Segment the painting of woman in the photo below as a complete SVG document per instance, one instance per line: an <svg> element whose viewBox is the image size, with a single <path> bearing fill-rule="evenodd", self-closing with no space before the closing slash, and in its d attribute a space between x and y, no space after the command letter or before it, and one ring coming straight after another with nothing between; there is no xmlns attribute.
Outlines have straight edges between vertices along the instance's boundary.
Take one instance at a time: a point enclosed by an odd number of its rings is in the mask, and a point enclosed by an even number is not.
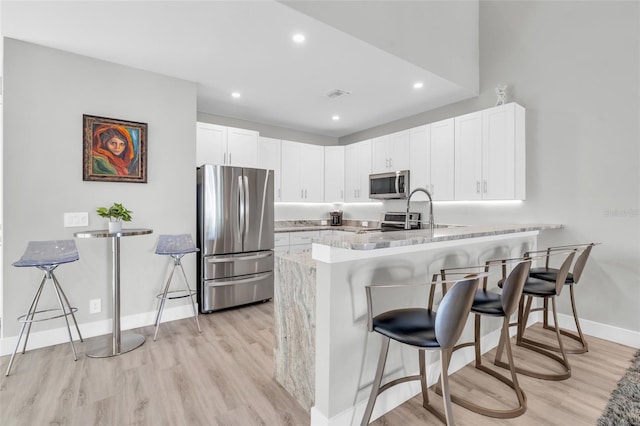
<svg viewBox="0 0 640 426"><path fill-rule="evenodd" d="M119 181L146 182L146 124L84 115L84 180Z"/></svg>

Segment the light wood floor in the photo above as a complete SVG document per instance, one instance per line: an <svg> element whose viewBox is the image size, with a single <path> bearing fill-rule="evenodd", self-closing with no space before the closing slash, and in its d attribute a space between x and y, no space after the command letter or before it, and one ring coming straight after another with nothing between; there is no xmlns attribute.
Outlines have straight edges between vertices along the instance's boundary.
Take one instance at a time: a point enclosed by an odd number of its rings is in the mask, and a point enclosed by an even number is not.
<svg viewBox="0 0 640 426"><path fill-rule="evenodd" d="M138 329L148 337L143 346L121 357L94 359L85 357L83 344L78 344L78 361L74 363L68 344L34 350L17 357L10 377L3 377L9 357L2 357L0 364L2 375L0 387L0 424L4 426L23 425L234 425L309 425L309 415L273 378L273 306L270 302L201 316L202 335L196 335L194 321L189 319L162 324L157 342L152 341L153 327ZM529 410L522 416L508 421L482 417L454 405L454 415L458 425L594 425L617 382L630 364L635 349L591 338L589 354L569 356L573 369L573 377L563 382L548 382L520 376L521 384L527 393ZM436 418L421 407L421 397L416 397L376 421L375 425L393 425L440 424ZM500 386L484 376L478 376L470 366L452 376L453 388L466 395L491 398L502 390ZM517 362L533 361L537 366L544 363L527 354L517 355ZM442 400L431 391L432 403L440 409ZM531 336L540 335L539 327L534 325Z"/></svg>

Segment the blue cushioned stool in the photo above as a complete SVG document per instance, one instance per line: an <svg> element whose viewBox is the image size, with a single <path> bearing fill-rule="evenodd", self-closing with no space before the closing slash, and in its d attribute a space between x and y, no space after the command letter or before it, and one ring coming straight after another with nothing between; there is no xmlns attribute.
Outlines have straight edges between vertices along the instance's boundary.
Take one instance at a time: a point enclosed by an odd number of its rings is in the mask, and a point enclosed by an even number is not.
<svg viewBox="0 0 640 426"><path fill-rule="evenodd" d="M29 241L26 251L20 259L11 265L18 267L35 267L45 272L27 313L17 319L22 323L20 332L5 375L9 375L16 354L26 327L27 332L24 340L22 354L25 351L32 323L64 317L68 332L74 360L78 360L69 323L67 316L71 316L81 342L83 341L74 313L78 309L71 306L56 277L53 272L59 265L80 260L74 240L56 240L52 241ZM52 284L58 301L59 308L47 309L38 311L37 308L45 283L50 280Z"/></svg>
<svg viewBox="0 0 640 426"><path fill-rule="evenodd" d="M202 332L198 320L198 315L194 299L196 295L196 290L191 290L181 262L182 257L186 254L199 251L189 234L182 234L178 235L159 235L155 253L161 255L170 255L173 259L173 267L162 292L156 296L159 300L159 304L155 322L154 342L156 339L165 303L167 299L176 299L190 297L195 320L198 332ZM186 289L169 291L170 284L174 273L177 267L181 269Z"/></svg>

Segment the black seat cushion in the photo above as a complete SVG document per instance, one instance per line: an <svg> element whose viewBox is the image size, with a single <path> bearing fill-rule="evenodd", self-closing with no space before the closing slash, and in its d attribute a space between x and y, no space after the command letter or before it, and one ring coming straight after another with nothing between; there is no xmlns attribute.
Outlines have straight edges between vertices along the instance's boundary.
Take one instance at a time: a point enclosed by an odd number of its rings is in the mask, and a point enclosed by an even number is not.
<svg viewBox="0 0 640 426"><path fill-rule="evenodd" d="M536 267L538 268L531 268L530 271L529 276L535 278L547 281L551 281L555 283L559 270L556 268ZM572 273L568 273L567 277L565 280L565 285L569 285L574 283L573 277Z"/></svg>
<svg viewBox="0 0 640 426"><path fill-rule="evenodd" d="M407 344L419 347L426 347L435 348L439 347L435 333L435 323L436 313L422 308L406 308L385 312L373 318L373 330L394 340Z"/></svg>
<svg viewBox="0 0 640 426"><path fill-rule="evenodd" d="M494 316L504 316L504 311L502 305L501 295L493 292L480 289L476 293L471 310L471 312Z"/></svg>
<svg viewBox="0 0 640 426"><path fill-rule="evenodd" d="M553 296L557 294L556 293L555 282L546 281L536 278L529 277L526 282L523 290L523 294L532 296L543 297Z"/></svg>

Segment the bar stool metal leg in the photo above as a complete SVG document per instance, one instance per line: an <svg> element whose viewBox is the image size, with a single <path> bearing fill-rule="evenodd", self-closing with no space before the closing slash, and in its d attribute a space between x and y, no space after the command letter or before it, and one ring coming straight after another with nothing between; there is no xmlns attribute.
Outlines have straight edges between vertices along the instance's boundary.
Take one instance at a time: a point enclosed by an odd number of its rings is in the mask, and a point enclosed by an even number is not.
<svg viewBox="0 0 640 426"><path fill-rule="evenodd" d="M201 330L199 322L198 317L197 311L194 299L196 292L195 290L191 290L183 267L181 261L179 263L180 270L181 269L185 284L187 293L190 295L190 299L195 320L198 332L201 333Z"/></svg>

